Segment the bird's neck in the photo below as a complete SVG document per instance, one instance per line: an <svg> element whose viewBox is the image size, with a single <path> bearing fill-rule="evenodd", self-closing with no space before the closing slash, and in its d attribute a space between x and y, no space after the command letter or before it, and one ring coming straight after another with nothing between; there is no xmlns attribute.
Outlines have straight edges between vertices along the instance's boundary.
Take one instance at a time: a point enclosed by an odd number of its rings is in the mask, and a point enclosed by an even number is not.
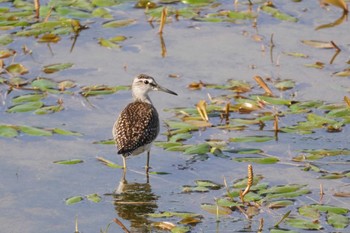
<svg viewBox="0 0 350 233"><path fill-rule="evenodd" d="M133 95L133 97L134 101L138 101L147 103L152 105L152 102L148 95L146 95L148 94L139 96Z"/></svg>

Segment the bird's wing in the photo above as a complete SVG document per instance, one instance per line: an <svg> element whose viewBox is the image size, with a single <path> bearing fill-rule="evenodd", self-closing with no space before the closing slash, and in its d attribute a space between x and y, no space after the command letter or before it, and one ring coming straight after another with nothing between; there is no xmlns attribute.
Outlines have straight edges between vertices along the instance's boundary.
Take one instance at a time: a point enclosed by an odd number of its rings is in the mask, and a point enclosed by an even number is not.
<svg viewBox="0 0 350 233"><path fill-rule="evenodd" d="M118 149L118 154L131 154L135 150L141 146L151 143L157 136L159 132L159 123L158 114L155 108L151 105L147 103L141 102L133 102L128 105L121 113L119 117L114 126L113 133Z"/></svg>

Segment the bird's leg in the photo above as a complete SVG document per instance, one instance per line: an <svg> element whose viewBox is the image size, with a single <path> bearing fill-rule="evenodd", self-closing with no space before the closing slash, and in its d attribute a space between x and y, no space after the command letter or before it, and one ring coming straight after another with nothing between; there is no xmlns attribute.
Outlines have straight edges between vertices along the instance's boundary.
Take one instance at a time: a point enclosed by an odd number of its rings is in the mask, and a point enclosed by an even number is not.
<svg viewBox="0 0 350 233"><path fill-rule="evenodd" d="M149 172L149 168L150 154L150 150L147 151L147 155L146 170L146 171L147 176Z"/></svg>
<svg viewBox="0 0 350 233"><path fill-rule="evenodd" d="M126 173L126 156L123 155L122 157L123 159L123 175L122 180L123 182L127 180L125 179Z"/></svg>
<svg viewBox="0 0 350 233"><path fill-rule="evenodd" d="M126 170L126 156L123 155L122 157L123 159L123 169Z"/></svg>

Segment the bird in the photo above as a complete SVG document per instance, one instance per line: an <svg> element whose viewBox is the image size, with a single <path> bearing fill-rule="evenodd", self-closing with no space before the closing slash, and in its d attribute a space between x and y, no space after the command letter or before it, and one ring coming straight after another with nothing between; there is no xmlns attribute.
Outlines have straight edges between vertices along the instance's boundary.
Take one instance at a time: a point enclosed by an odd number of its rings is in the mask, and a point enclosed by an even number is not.
<svg viewBox="0 0 350 233"><path fill-rule="evenodd" d="M132 91L133 101L126 106L121 112L114 124L113 129L113 136L117 149L117 153L122 155L123 161L124 175L125 177L126 165L126 157L133 155L138 155L146 151L147 151L146 171L147 175L149 171L150 151L153 142L159 134L160 124L158 113L151 100L148 94L152 91L160 91L174 95L178 94L159 85L152 76L144 74L140 74L134 78L131 88Z"/></svg>

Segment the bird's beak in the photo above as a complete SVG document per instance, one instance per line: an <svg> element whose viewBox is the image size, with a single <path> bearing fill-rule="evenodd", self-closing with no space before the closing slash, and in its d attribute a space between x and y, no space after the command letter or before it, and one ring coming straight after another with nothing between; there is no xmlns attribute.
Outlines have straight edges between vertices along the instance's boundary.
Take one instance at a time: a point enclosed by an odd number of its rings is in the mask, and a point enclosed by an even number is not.
<svg viewBox="0 0 350 233"><path fill-rule="evenodd" d="M178 94L170 90L159 85L157 85L156 89L159 91L165 92L173 95L177 95Z"/></svg>

